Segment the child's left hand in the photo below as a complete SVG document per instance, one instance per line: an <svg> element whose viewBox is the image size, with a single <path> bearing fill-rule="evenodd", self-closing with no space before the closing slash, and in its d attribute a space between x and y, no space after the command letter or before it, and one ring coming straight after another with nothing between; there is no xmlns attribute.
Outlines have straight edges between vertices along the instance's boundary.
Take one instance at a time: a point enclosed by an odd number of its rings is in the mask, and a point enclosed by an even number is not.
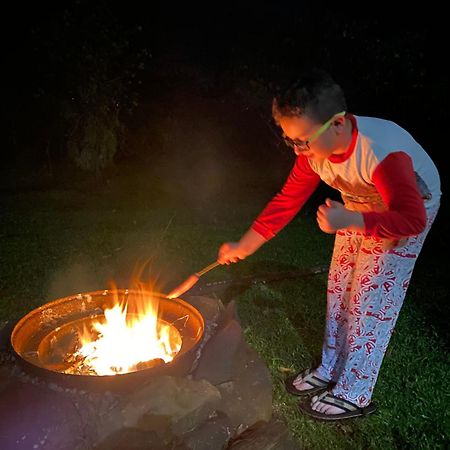
<svg viewBox="0 0 450 450"><path fill-rule="evenodd" d="M350 219L351 212L346 209L342 203L328 199L325 200L325 204L320 205L317 212L317 221L320 229L326 233L333 234L339 229L348 227L351 223L351 217Z"/></svg>

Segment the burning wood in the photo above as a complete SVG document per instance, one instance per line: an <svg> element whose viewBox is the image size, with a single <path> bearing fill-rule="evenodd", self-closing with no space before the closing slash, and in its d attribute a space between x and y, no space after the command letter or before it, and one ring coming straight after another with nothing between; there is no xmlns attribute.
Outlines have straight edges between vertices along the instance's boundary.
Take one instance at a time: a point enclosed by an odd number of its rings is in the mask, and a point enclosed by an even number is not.
<svg viewBox="0 0 450 450"><path fill-rule="evenodd" d="M87 357L83 357L78 354L73 353L71 354L67 354L64 360L69 367L63 370L62 369L62 373L74 375L98 375L92 367L86 361Z"/></svg>

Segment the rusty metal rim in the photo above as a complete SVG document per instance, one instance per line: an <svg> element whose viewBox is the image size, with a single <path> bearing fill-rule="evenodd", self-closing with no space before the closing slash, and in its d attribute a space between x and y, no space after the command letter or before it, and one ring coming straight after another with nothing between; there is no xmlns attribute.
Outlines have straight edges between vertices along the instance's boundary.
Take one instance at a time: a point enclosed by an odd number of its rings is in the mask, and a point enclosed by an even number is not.
<svg viewBox="0 0 450 450"><path fill-rule="evenodd" d="M10 344L12 352L24 369L46 379L51 379L55 382L72 387L96 388L117 390L126 389L137 382L152 376L165 374L169 375L174 374L186 375L189 371L195 358L195 351L203 336L204 330L204 321L202 315L194 306L179 298L170 300L160 293L149 292L153 297L157 297L164 307L173 307L185 312L193 322L194 329L198 326L195 336L183 336L183 345L176 357L169 363L124 374L119 374L111 376L87 376L55 372L30 362L24 355L21 340L30 338L30 332L33 328L31 325L39 319L44 328L47 324L42 319L48 311L57 310L73 303L78 303L83 299L94 298L98 301L89 300L93 308L83 311L87 318L90 311L98 307L99 300L105 300L113 295L131 296L135 294L143 294L139 291L124 289L116 290L104 290L82 293L54 300L34 309L18 320L12 329L10 340ZM39 328L35 327L38 335Z"/></svg>

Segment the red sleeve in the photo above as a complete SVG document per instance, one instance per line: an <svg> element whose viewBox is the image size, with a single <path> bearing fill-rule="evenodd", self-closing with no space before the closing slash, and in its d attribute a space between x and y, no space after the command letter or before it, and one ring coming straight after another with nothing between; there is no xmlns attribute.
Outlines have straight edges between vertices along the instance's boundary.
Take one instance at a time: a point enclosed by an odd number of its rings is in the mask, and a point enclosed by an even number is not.
<svg viewBox="0 0 450 450"><path fill-rule="evenodd" d="M423 200L419 192L416 181L416 177L410 156L401 151L389 154L375 169L372 179L388 210L380 213L374 212L363 213L366 231L371 235L383 238L399 238L416 235L424 230L426 223L426 213Z"/></svg>
<svg viewBox="0 0 450 450"><path fill-rule="evenodd" d="M302 155L297 157L295 164L288 177L281 191L276 195L272 199L261 213L256 219L252 225L253 229L267 239L274 237L283 227L287 225L300 210L316 188L320 181L319 175L313 171L306 157Z"/></svg>

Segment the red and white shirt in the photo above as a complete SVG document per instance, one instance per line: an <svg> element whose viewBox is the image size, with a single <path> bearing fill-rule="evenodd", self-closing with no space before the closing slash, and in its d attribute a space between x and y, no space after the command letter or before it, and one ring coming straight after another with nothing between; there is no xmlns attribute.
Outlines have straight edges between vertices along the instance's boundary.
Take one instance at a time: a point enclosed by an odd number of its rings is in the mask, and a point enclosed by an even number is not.
<svg viewBox="0 0 450 450"><path fill-rule="evenodd" d="M397 239L418 234L425 228L426 218L426 210L438 204L440 200L440 178L436 167L429 156L407 131L391 121L376 118L355 116L348 113L347 117L352 121L353 127L351 144L344 154L331 156L327 159L319 161L310 160L305 155L299 155L282 189L268 204L252 225L253 229L267 239L273 238L297 214L316 188L321 180L340 192L346 208L362 212L365 225L365 234L382 238Z"/></svg>

